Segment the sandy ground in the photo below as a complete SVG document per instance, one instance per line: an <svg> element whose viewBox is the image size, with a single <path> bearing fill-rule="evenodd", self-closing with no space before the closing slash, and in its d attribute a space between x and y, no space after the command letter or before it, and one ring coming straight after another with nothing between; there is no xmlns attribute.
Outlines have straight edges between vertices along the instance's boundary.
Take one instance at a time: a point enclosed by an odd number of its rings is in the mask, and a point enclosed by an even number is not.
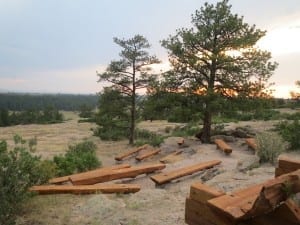
<svg viewBox="0 0 300 225"><path fill-rule="evenodd" d="M245 146L242 139L230 144L233 149L232 154L228 156L216 149L215 145L204 144L192 138L185 140L186 146L180 149L184 152L169 163L164 171L168 171L201 162L218 159L223 162L215 169L211 169L207 172L202 172L182 178L162 186L155 186L154 182L150 180L149 176L142 175L134 179L126 179L116 182L123 183L133 183L140 184L142 188L140 192L126 195L122 194L74 195L54 195L36 196L27 203L20 215L17 222L18 225L65 225L69 224L80 225L87 224L94 225L163 225L185 224L184 217L185 199L189 193L190 185L198 180L228 192L267 180L274 176L274 166L267 164L242 172L237 169L240 165L250 162L255 154ZM97 138L92 136L91 128L96 125L85 123L77 123L76 116L62 124L46 125L31 125L0 128L0 139L12 140L12 135L18 133L26 139L36 136L38 141L37 153L46 158L50 158L67 150L67 146L85 139L92 140L98 145L97 154L105 166L115 164L114 157L119 153L131 148L126 141L118 142L103 142ZM169 137L162 146L160 154L139 163L133 158L124 160L124 163L137 164L154 163L171 152L180 148L177 144L178 137ZM249 125L259 131L271 128L272 122L248 122L228 124L227 128L233 128L237 126ZM139 126L146 127L155 132L162 132L166 126L175 126L179 124L169 124L164 121L155 121L151 122L144 122ZM292 157L300 158L299 153L293 153Z"/></svg>

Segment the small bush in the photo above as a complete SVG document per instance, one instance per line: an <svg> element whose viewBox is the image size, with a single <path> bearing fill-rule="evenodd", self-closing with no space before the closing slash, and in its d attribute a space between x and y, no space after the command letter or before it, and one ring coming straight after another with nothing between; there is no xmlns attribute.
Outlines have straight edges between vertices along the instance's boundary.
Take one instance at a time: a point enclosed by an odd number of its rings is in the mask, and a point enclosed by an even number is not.
<svg viewBox="0 0 300 225"><path fill-rule="evenodd" d="M184 137L193 136L197 134L200 130L200 127L196 126L192 124L188 124L185 126L176 126L173 131L172 134L172 136L179 136Z"/></svg>
<svg viewBox="0 0 300 225"><path fill-rule="evenodd" d="M164 137L153 132L147 131L149 130L140 129L136 129L135 134L135 145L139 145L148 144L154 146L158 146L163 142L164 138Z"/></svg>
<svg viewBox="0 0 300 225"><path fill-rule="evenodd" d="M298 120L294 120L292 123L286 122L288 121L283 121L276 125L276 129L285 141L289 142L291 151L292 150L296 150L296 149L300 150L300 125Z"/></svg>
<svg viewBox="0 0 300 225"><path fill-rule="evenodd" d="M39 156L33 156L30 152L25 140L23 140L19 135L14 136L15 146L13 149L8 149L6 141L1 141L0 144L0 210L0 224L6 225L10 225L15 224L16 215L19 211L21 207L23 202L30 196L27 191L29 187L33 185L45 183L49 179L51 175L47 169L46 170L45 162L41 160ZM32 148L32 142L31 145Z"/></svg>
<svg viewBox="0 0 300 225"><path fill-rule="evenodd" d="M281 137L281 136L274 132L264 132L256 135L256 139L257 147L258 148L257 153L260 159L260 162L264 163L265 162L269 162L273 164L276 162L277 158L280 154L286 150L286 145L284 141Z"/></svg>
<svg viewBox="0 0 300 225"><path fill-rule="evenodd" d="M61 156L56 156L54 157L54 161L57 167L58 173L58 175L63 176L68 175L79 172L83 172L89 170L99 167L101 164L96 155L96 146L93 142L89 141L85 141L75 145L71 145L65 155Z"/></svg>

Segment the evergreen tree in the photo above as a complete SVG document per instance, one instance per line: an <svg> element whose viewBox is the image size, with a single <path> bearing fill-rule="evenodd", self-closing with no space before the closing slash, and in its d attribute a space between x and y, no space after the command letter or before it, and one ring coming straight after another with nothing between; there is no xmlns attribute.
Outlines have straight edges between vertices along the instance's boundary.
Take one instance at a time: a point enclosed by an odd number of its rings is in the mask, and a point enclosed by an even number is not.
<svg viewBox="0 0 300 225"><path fill-rule="evenodd" d="M170 62L172 66L172 70L165 74L165 79L180 91L186 91L205 96L204 103L201 107L203 111L203 130L201 136L202 142L209 142L211 130L212 114L214 112L218 98L231 98L236 96L243 97L261 97L266 96L266 90L269 86L268 81L276 67L278 63L270 62L271 56L270 52L260 50L254 46L259 39L263 37L266 32L256 28L254 24L251 26L243 21L243 18L231 12L231 5L228 4L228 0L223 0L215 5L206 3L192 15L192 20L193 28L189 29L185 28L178 30L176 35L171 36L167 39L162 41L162 45L168 50Z"/></svg>
<svg viewBox="0 0 300 225"><path fill-rule="evenodd" d="M97 73L99 77L99 81L107 81L112 83L113 87L121 93L128 96L131 100L130 105L130 122L129 143L133 144L134 140L134 136L136 116L136 108L137 90L141 89L146 88L149 82L156 78L154 75L149 73L151 70L151 65L160 62L155 56L150 56L147 50L150 48L150 44L146 38L140 35L135 35L134 37L126 40L124 39L114 38L114 42L119 45L122 49L119 55L120 55L121 59L116 61L111 61L104 73Z"/></svg>

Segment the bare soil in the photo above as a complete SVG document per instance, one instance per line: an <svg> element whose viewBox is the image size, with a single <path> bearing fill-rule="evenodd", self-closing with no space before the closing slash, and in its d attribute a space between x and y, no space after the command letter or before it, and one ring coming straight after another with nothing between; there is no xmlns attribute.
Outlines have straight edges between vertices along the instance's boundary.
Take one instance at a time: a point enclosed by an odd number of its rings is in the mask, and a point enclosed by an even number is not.
<svg viewBox="0 0 300 225"><path fill-rule="evenodd" d="M177 145L178 137L168 137L161 147L161 153L142 162L136 162L134 158L124 160L125 163L137 164L154 163L171 152L180 148L183 152L168 163L164 172L201 162L218 159L223 162L217 168L182 178L162 186L155 186L154 182L150 180L149 176L142 175L134 179L126 179L115 182L122 183L133 183L140 184L142 188L140 192L133 194L109 194L81 195L53 195L35 196L26 204L17 221L17 225L65 225L69 224L80 225L87 224L94 225L156 225L160 224L169 225L179 224L184 225L184 217L185 199L189 193L190 185L196 181L201 181L227 192L231 191L267 180L274 176L274 166L266 164L240 171L238 167L254 159L254 153L244 143L243 138L233 143L229 143L233 150L232 154L226 155L211 144L203 144L194 138L186 139L183 148ZM104 142L93 136L91 129L96 125L88 123L77 123L77 116L73 114L68 114L70 119L63 124L41 125L29 125L0 128L0 139L7 139L11 145L13 134L18 134L27 139L36 137L38 142L37 153L44 158L51 158L66 151L69 145L79 142L85 139L94 141L97 145L97 154L104 166L115 164L114 156L131 148L126 141L114 142ZM174 127L181 124L170 124L165 121L142 122L139 126L155 132L163 133L166 126ZM226 128L231 128L248 125L257 131L267 130L273 126L273 122L259 122L230 123ZM292 157L300 158L299 153L292 153Z"/></svg>

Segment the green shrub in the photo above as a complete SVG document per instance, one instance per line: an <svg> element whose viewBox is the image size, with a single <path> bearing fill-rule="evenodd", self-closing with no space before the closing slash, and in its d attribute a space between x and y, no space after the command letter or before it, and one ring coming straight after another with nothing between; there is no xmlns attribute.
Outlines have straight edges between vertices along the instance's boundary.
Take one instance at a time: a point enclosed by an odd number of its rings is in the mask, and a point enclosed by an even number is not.
<svg viewBox="0 0 300 225"><path fill-rule="evenodd" d="M148 144L154 146L158 146L163 142L164 138L164 137L153 132L147 131L149 130L140 129L136 129L135 132L135 145L139 145Z"/></svg>
<svg viewBox="0 0 300 225"><path fill-rule="evenodd" d="M283 138L285 141L289 142L291 151L292 150L296 150L296 149L300 150L300 125L298 120L294 120L291 124L287 121L283 121L276 125L276 128L275 128Z"/></svg>
<svg viewBox="0 0 300 225"><path fill-rule="evenodd" d="M281 136L274 132L264 132L256 135L256 139L257 147L258 148L257 153L260 159L260 162L264 163L265 162L269 162L273 164L276 162L277 158L280 154L286 150L286 145L284 141L281 137Z"/></svg>
<svg viewBox="0 0 300 225"><path fill-rule="evenodd" d="M15 224L16 215L17 215L23 202L30 196L27 191L29 187L33 185L45 183L51 176L45 168L45 162L40 160L40 157L34 156L30 153L29 148L26 144L26 141L21 138L21 137L17 135L14 137L15 145L13 149L8 149L6 141L1 141L0 144L0 224L7 225Z"/></svg>
<svg viewBox="0 0 300 225"><path fill-rule="evenodd" d="M93 142L89 141L85 141L74 145L70 145L68 151L64 154L66 155L55 156L54 159L54 163L56 164L58 172L58 175L63 176L68 175L79 172L83 172L89 170L99 167L101 164L96 155L96 146Z"/></svg>
<svg viewBox="0 0 300 225"><path fill-rule="evenodd" d="M172 136L179 136L184 137L193 136L200 131L200 127L196 126L193 124L188 124L185 126L176 126L173 131L172 134Z"/></svg>

